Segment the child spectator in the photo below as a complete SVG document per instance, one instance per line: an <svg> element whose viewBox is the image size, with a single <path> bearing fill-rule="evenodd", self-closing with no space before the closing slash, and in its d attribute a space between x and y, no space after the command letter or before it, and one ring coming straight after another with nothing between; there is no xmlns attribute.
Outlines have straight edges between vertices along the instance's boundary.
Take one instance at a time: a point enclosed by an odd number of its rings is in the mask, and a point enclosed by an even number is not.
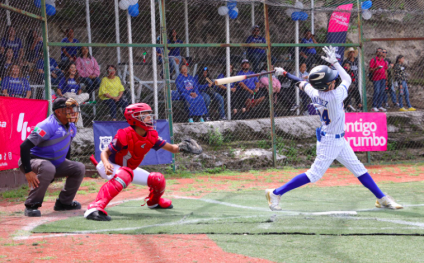
<svg viewBox="0 0 424 263"><path fill-rule="evenodd" d="M9 48L13 50L14 58L15 60L19 61L22 59L23 55L23 46L21 41L20 38L16 37L16 32L14 27L12 26L8 26L5 31L5 35L1 42L0 53L3 55L5 51Z"/></svg>
<svg viewBox="0 0 424 263"><path fill-rule="evenodd" d="M360 92L359 91L358 85L353 84L358 81L355 77L355 73L351 70L351 65L349 62L345 61L343 65L343 67L350 76L351 76L352 82L351 86L348 89L348 95L346 99L344 101L344 105L345 111L350 112L358 111L352 106L351 101L353 97L359 110L362 108Z"/></svg>
<svg viewBox="0 0 424 263"><path fill-rule="evenodd" d="M225 106L223 97L220 95L214 87L215 86L213 83L209 83L207 80L208 77L210 80L209 72L207 67L204 67L202 73L196 76L196 82L197 80L199 90L205 101L206 106L208 110L208 114L206 116L206 121L210 121L209 112L211 101L211 99L218 103L218 104L220 119L225 120L226 120L225 111Z"/></svg>
<svg viewBox="0 0 424 263"><path fill-rule="evenodd" d="M396 62L394 67L394 71L396 86L400 87L399 88L399 100L400 111L416 111L416 109L411 106L409 98L409 94L406 76L405 73L404 60L404 56L402 55L398 55L396 59ZM407 105L408 109L403 108L403 96L405 99L405 101Z"/></svg>
<svg viewBox="0 0 424 263"><path fill-rule="evenodd" d="M81 47L80 51L80 55L76 61L76 65L80 78L80 82L86 84L86 91L91 97L92 92L98 89L100 85L100 69L98 64L95 58L90 55L88 47ZM91 100L95 100L95 98L91 98Z"/></svg>
<svg viewBox="0 0 424 263"><path fill-rule="evenodd" d="M6 49L5 55L1 61L0 62L0 78L2 79L5 77L7 70L14 62L14 54L13 49L9 48Z"/></svg>
<svg viewBox="0 0 424 263"><path fill-rule="evenodd" d="M30 98L31 94L31 89L27 78L22 78L21 73L20 66L16 64L12 64L9 68L8 66L6 77L2 80L2 88L3 94L7 97Z"/></svg>
<svg viewBox="0 0 424 263"><path fill-rule="evenodd" d="M89 99L89 95L87 93L83 93L80 86L79 75L77 71L75 63L71 61L64 77L60 81L56 92L59 97L73 98L77 101L80 106L82 104ZM82 118L78 119L77 127L83 127L83 123Z"/></svg>
<svg viewBox="0 0 424 263"><path fill-rule="evenodd" d="M107 65L107 72L108 76L103 78L102 79L99 90L99 97L108 107L113 121L117 120L117 110L120 106L124 112L126 107L128 106L128 102L123 98L123 94L125 90L122 84L120 78L116 74L116 67L113 65Z"/></svg>
<svg viewBox="0 0 424 263"><path fill-rule="evenodd" d="M208 114L204 99L200 93L197 82L195 78L188 74L188 69L186 65L181 66L181 73L176 79L175 83L178 90L182 98L184 99L189 112L189 123L193 123L193 117L199 117L199 122L204 122L203 116Z"/></svg>
<svg viewBox="0 0 424 263"><path fill-rule="evenodd" d="M75 61L77 56L78 51L80 47L74 46L65 46L67 47L62 47L61 52L62 50L61 57L61 63L60 68L68 68L69 63ZM61 43L81 43L76 39L74 37L74 31L72 28L68 28L67 30L66 28L66 37L62 39Z"/></svg>

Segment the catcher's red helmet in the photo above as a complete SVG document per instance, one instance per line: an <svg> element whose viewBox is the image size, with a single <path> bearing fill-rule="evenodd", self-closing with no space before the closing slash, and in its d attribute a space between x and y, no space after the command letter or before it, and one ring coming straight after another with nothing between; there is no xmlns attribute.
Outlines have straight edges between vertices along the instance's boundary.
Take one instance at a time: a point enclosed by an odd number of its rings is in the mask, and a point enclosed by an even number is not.
<svg viewBox="0 0 424 263"><path fill-rule="evenodd" d="M152 110L150 106L148 104L144 103L135 103L137 104L132 104L127 107L126 106L125 112L124 114L127 121L131 126L137 126L142 128L147 131L148 130L155 130L155 121L153 113L152 115ZM143 113L150 113L148 114L141 114Z"/></svg>

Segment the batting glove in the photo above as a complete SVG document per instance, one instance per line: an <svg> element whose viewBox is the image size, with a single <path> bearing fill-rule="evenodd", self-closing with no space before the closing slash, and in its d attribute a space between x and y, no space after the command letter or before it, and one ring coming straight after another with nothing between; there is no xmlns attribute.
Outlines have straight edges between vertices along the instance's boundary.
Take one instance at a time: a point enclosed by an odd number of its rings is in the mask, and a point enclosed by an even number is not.
<svg viewBox="0 0 424 263"><path fill-rule="evenodd" d="M324 47L323 50L326 54L327 55L326 57L322 56L321 58L331 64L339 63L336 57L336 49L330 45L329 47Z"/></svg>
<svg viewBox="0 0 424 263"><path fill-rule="evenodd" d="M276 76L280 76L281 75L286 76L287 72L282 68L280 67L276 67L275 70L275 74Z"/></svg>

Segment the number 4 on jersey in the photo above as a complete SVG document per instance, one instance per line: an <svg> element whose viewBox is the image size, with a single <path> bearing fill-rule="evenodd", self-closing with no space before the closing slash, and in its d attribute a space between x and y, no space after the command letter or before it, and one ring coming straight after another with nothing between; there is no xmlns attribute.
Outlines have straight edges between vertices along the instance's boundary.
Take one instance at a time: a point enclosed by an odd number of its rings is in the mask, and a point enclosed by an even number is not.
<svg viewBox="0 0 424 263"><path fill-rule="evenodd" d="M326 123L325 124L325 125L329 125L331 122L331 121L328 115L328 111L326 108L321 115L321 113L318 109L318 112L320 116L321 121Z"/></svg>

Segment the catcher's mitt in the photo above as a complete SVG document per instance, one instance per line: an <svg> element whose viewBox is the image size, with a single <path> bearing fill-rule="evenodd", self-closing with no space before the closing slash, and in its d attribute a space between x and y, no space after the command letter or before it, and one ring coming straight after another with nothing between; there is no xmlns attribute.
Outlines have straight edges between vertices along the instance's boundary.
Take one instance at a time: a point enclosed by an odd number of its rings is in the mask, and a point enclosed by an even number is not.
<svg viewBox="0 0 424 263"><path fill-rule="evenodd" d="M190 138L184 138L182 142L179 144L178 144L180 152L196 154L201 154L202 152L202 147L194 140Z"/></svg>

